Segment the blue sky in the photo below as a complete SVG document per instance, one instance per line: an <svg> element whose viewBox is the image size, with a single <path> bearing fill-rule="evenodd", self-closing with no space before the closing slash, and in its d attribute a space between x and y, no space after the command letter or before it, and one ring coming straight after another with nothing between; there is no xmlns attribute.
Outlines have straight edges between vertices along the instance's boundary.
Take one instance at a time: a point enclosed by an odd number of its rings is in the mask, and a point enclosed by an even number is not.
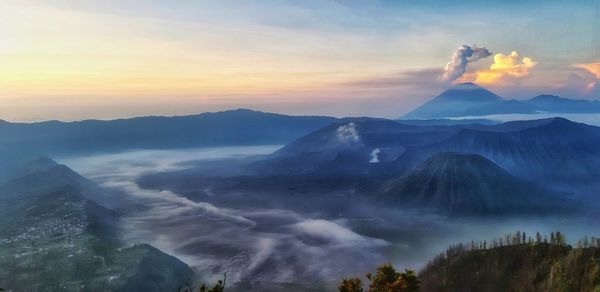
<svg viewBox="0 0 600 292"><path fill-rule="evenodd" d="M400 116L452 84L439 78L454 52L462 45L485 47L491 52L490 56L467 64L465 74L452 82L475 81L509 98L525 98L544 93L591 99L599 99L600 25L600 1L327 1L13 1L0 2L0 61L0 118L15 120L106 118L156 114L172 115L244 107L295 114L362 115L389 117Z"/></svg>

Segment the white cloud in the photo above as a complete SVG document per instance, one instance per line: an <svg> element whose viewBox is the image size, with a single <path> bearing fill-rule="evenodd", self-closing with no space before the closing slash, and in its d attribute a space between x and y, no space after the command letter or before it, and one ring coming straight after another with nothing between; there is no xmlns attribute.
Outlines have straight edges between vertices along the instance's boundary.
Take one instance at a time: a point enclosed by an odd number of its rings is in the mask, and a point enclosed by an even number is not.
<svg viewBox="0 0 600 292"><path fill-rule="evenodd" d="M326 240L335 245L351 247L357 246L362 247L383 246L388 244L385 240L363 236L345 227L333 222L321 219L308 219L293 225L293 228L303 234L316 238Z"/></svg>

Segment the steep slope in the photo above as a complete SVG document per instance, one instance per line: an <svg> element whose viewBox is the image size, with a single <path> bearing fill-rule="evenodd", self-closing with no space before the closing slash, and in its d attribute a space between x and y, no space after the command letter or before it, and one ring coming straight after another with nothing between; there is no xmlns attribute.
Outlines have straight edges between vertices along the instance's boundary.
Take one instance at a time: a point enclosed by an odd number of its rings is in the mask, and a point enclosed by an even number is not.
<svg viewBox="0 0 600 292"><path fill-rule="evenodd" d="M287 145L266 159L258 162L253 165L259 174L282 175L299 175L306 174L348 176L394 176L412 170L436 153L449 152L474 153L485 157L517 176L537 180L552 180L577 183L591 181L600 178L600 127L576 123L560 118L511 122L495 125L418 126L404 125L392 121L363 119L336 123L309 134Z"/></svg>
<svg viewBox="0 0 600 292"><path fill-rule="evenodd" d="M407 147L414 147L434 143L449 137L459 128L452 128L441 126L418 126L404 125L390 120L360 119L354 119L330 125L307 135L287 145L266 159L252 165L262 174L290 175L305 174L334 175L332 176L395 174L398 169L396 162L403 154Z"/></svg>
<svg viewBox="0 0 600 292"><path fill-rule="evenodd" d="M558 210L559 203L564 204L565 200L557 194L515 177L494 163L479 155L471 154L447 153L439 153L426 160L419 168L403 177L387 184L379 198L384 201L401 205L432 208L444 212L459 214L491 214Z"/></svg>
<svg viewBox="0 0 600 292"><path fill-rule="evenodd" d="M22 161L13 161L13 163L9 163L0 168L0 185L5 182L9 180L25 176L34 173L46 170L57 165L55 161L47 157L40 157L29 160L25 159Z"/></svg>
<svg viewBox="0 0 600 292"><path fill-rule="evenodd" d="M499 104L505 101L503 98L473 83L461 83L454 86L407 114L403 116L403 119L425 119L455 117L473 115L473 109L491 106Z"/></svg>
<svg viewBox="0 0 600 292"><path fill-rule="evenodd" d="M92 183L69 168L67 166L56 163L55 164L29 172L22 176L17 177L7 182L2 186L0 187L0 191L8 195L13 196L29 195L30 194L36 195L42 193L47 193L65 186L70 186L82 190L90 187Z"/></svg>
<svg viewBox="0 0 600 292"><path fill-rule="evenodd" d="M522 127L529 122L512 123L505 125L492 126L487 129L483 128L475 129L464 129L446 140L422 147L414 147L406 151L401 160L403 165L410 166L416 166L430 156L440 152L459 152L479 154L498 164L512 173L522 177L583 182L597 179L600 175L600 147L597 146L600 141L600 128L573 122L560 118L555 118L530 122L533 127Z"/></svg>
<svg viewBox="0 0 600 292"><path fill-rule="evenodd" d="M28 174L10 181L0 188L0 209L3 215L0 219L0 287L10 290L25 291L79 291L83 290L96 291L157 291L174 290L192 275L192 271L183 263L147 245L122 248L119 238L118 214L97 204L83 196L81 192L89 182L65 166L54 163L54 166Z"/></svg>

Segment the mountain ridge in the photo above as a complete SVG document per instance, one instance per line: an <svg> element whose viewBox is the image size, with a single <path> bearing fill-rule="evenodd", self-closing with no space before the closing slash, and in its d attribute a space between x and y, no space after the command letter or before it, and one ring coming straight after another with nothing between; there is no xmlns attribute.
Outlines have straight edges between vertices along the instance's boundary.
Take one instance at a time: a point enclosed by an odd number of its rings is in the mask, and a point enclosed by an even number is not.
<svg viewBox="0 0 600 292"><path fill-rule="evenodd" d="M241 109L236 110L187 116L163 117L144 117L104 121L98 120L89 120L73 122L50 121L37 123L13 123L0 126L0 158L4 159L5 165L41 156L59 156L101 152L111 152L132 149L168 149L202 147L267 145L284 144L312 131L338 120L337 118L320 116L292 116Z"/></svg>
<svg viewBox="0 0 600 292"><path fill-rule="evenodd" d="M498 114L525 114L548 113L562 114L565 113L600 113L600 101L596 100L576 99L563 98L555 95L543 94L524 100L507 99L499 96L488 90L474 83L460 83L453 86L401 117L401 119L442 119L454 117L477 116L482 116Z"/></svg>
<svg viewBox="0 0 600 292"><path fill-rule="evenodd" d="M434 153L451 151L477 153L481 155L511 171L515 175L531 179L549 179L559 181L565 180L570 181L575 180L588 181L593 180L600 175L599 163L600 151L597 146L600 141L600 128L574 122L561 118L555 118L534 122L532 127L520 128L516 130L494 131L486 131L482 129L475 129L463 128L454 135L446 140L423 147L410 149L404 157L402 163L414 166Z"/></svg>
<svg viewBox="0 0 600 292"><path fill-rule="evenodd" d="M600 150L597 146L600 141L600 128L580 123L575 123L563 118L552 118L543 120L517 121L494 125L417 126L388 121L375 122L368 120L360 120L340 122L313 132L288 144L265 159L254 164L259 173L268 174L304 175L308 174L364 176L394 176L412 169L434 154L441 152L458 152L479 154L508 170L517 176L532 179L541 179L590 180L600 176L599 162ZM340 137L348 140L339 141Z"/></svg>

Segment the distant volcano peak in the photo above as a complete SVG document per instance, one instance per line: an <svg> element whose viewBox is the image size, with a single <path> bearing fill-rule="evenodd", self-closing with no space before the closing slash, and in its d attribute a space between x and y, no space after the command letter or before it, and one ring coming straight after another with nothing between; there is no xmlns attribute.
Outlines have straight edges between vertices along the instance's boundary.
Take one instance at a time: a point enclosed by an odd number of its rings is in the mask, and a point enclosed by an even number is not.
<svg viewBox="0 0 600 292"><path fill-rule="evenodd" d="M481 86L475 83L471 82L465 82L461 83L457 83L453 85L450 89L462 90L477 89L486 89Z"/></svg>
<svg viewBox="0 0 600 292"><path fill-rule="evenodd" d="M472 82L467 82L454 85L426 103L404 116L404 118L426 119L429 118L441 118L463 116L468 115L470 109L481 107L495 105L506 101L506 100L490 91Z"/></svg>
<svg viewBox="0 0 600 292"><path fill-rule="evenodd" d="M497 95L483 87L475 83L469 82L461 83L455 84L437 96L440 97L449 97L463 99L471 99L488 100L501 101L505 99Z"/></svg>

